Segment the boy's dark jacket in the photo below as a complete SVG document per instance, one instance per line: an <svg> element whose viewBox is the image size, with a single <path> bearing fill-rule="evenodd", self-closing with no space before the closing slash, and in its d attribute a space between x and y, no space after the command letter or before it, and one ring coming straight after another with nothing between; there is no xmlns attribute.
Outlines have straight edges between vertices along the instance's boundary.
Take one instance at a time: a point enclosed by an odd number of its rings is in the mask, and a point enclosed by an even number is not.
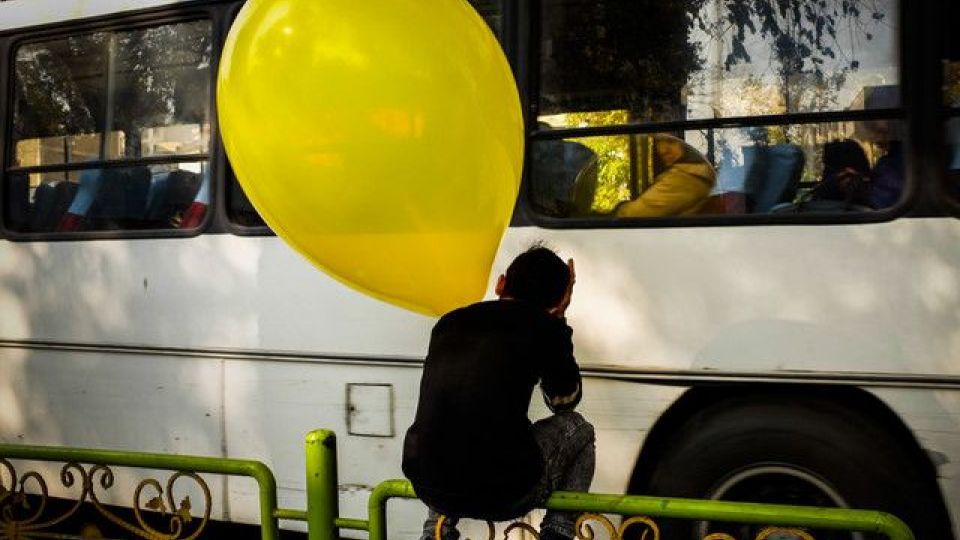
<svg viewBox="0 0 960 540"><path fill-rule="evenodd" d="M447 515L496 519L508 519L524 512L516 506L528 496L543 472L543 456L533 436L527 413L534 386L539 382L546 398L576 395L564 408L572 408L579 399L580 373L573 354L572 331L563 319L551 316L543 309L521 301L500 300L474 304L446 314L434 327L422 378L416 419L406 434L402 470L412 482L418 496L430 506Z"/></svg>

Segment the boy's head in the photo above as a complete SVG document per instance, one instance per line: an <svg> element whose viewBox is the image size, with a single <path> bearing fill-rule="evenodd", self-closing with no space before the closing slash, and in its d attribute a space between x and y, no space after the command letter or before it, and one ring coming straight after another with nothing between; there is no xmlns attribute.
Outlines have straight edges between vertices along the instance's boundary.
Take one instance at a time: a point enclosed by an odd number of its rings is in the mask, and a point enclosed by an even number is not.
<svg viewBox="0 0 960 540"><path fill-rule="evenodd" d="M526 301L548 310L558 305L564 296L570 280L570 270L567 264L550 249L539 245L535 245L515 258L508 268L505 274L500 276L496 288L496 293L502 297Z"/></svg>

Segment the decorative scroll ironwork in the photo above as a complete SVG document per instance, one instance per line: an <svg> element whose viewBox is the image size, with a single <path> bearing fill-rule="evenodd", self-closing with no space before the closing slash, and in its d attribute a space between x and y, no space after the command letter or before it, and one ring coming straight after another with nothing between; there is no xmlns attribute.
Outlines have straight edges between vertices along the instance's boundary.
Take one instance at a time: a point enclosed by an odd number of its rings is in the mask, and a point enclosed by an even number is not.
<svg viewBox="0 0 960 540"><path fill-rule="evenodd" d="M62 467L59 475L62 486L77 493L69 498L72 502L69 508L52 517L45 515L49 500L49 490L46 480L36 471L28 471L19 476L13 463L0 457L0 538L20 540L51 532L53 528L74 516L86 502L109 522L138 537L150 540L194 540L201 534L209 521L211 506L211 494L207 484L197 473L182 471L173 473L167 480L165 486L153 478L142 480L136 487L132 503L133 521L124 519L106 507L96 492L110 490L114 484L114 472L106 465L94 465L86 469L80 464L71 462ZM175 489L180 479L190 479L203 493L202 517L195 519L190 495L184 496L176 505ZM155 527L148 522L148 516L154 523L166 521L165 527Z"/></svg>
<svg viewBox="0 0 960 540"><path fill-rule="evenodd" d="M815 540L814 537L807 532L801 529L791 528L785 528L769 527L760 531L756 539L757 540L775 540L777 537L773 535L788 534L792 535L801 540Z"/></svg>
<svg viewBox="0 0 960 540"><path fill-rule="evenodd" d="M623 540L629 531L631 538L642 540L661 540L660 529L653 519L642 516L636 516L625 519L618 527L605 515L593 513L583 513L575 523L576 540ZM784 535L801 540L815 540L813 536L804 530L795 528L767 527L758 532L754 540L774 540ZM525 533L538 540L540 536L537 529L525 522L515 522L505 527L502 540L511 540L511 535L516 532L521 535ZM701 540L736 540L738 539L726 533L710 533ZM442 516L438 519L434 532L434 540L443 540L442 532L446 517ZM496 540L494 523L486 520L487 530L487 540ZM598 537L595 526L606 533Z"/></svg>

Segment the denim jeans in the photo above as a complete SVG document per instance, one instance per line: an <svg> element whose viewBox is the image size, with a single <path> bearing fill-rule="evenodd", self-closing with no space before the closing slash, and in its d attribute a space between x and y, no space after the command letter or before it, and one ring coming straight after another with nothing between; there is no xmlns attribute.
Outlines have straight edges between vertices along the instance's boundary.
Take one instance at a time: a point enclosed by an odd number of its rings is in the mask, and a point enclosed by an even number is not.
<svg viewBox="0 0 960 540"><path fill-rule="evenodd" d="M543 475L531 491L526 506L533 508L542 507L554 490L577 491L587 491L592 481L595 467L595 438L593 426L577 412L570 411L558 413L533 424L533 434L540 447L545 463ZM541 523L540 532L550 531L572 539L575 535L574 527L578 514L574 512L563 512L548 510ZM441 515L430 508L424 524L421 540L434 540L436 525ZM442 540L457 540L460 533L456 530L457 518L449 515L444 522L441 534Z"/></svg>

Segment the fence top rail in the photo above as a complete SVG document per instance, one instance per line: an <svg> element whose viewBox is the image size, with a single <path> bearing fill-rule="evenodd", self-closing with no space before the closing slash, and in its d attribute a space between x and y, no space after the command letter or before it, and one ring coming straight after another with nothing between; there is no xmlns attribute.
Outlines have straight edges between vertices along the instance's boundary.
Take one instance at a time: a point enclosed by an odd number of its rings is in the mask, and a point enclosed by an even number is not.
<svg viewBox="0 0 960 540"><path fill-rule="evenodd" d="M108 465L168 470L187 470L203 473L248 476L267 481L275 485L275 481L271 470L261 462L252 460L203 456L180 455L101 449L0 444L0 458L32 460L39 461L74 462L97 465Z"/></svg>
<svg viewBox="0 0 960 540"><path fill-rule="evenodd" d="M673 518L746 523L790 527L802 527L880 533L892 540L914 540L914 536L906 524L893 515L881 511L809 507L724 501L570 492L557 491L545 503L546 509L616 514L627 516L641 515L652 518ZM385 536L385 524L380 520L388 498L417 498L411 484L405 480L388 480L377 486L371 496L369 505L371 540L382 538L377 536L381 531Z"/></svg>

